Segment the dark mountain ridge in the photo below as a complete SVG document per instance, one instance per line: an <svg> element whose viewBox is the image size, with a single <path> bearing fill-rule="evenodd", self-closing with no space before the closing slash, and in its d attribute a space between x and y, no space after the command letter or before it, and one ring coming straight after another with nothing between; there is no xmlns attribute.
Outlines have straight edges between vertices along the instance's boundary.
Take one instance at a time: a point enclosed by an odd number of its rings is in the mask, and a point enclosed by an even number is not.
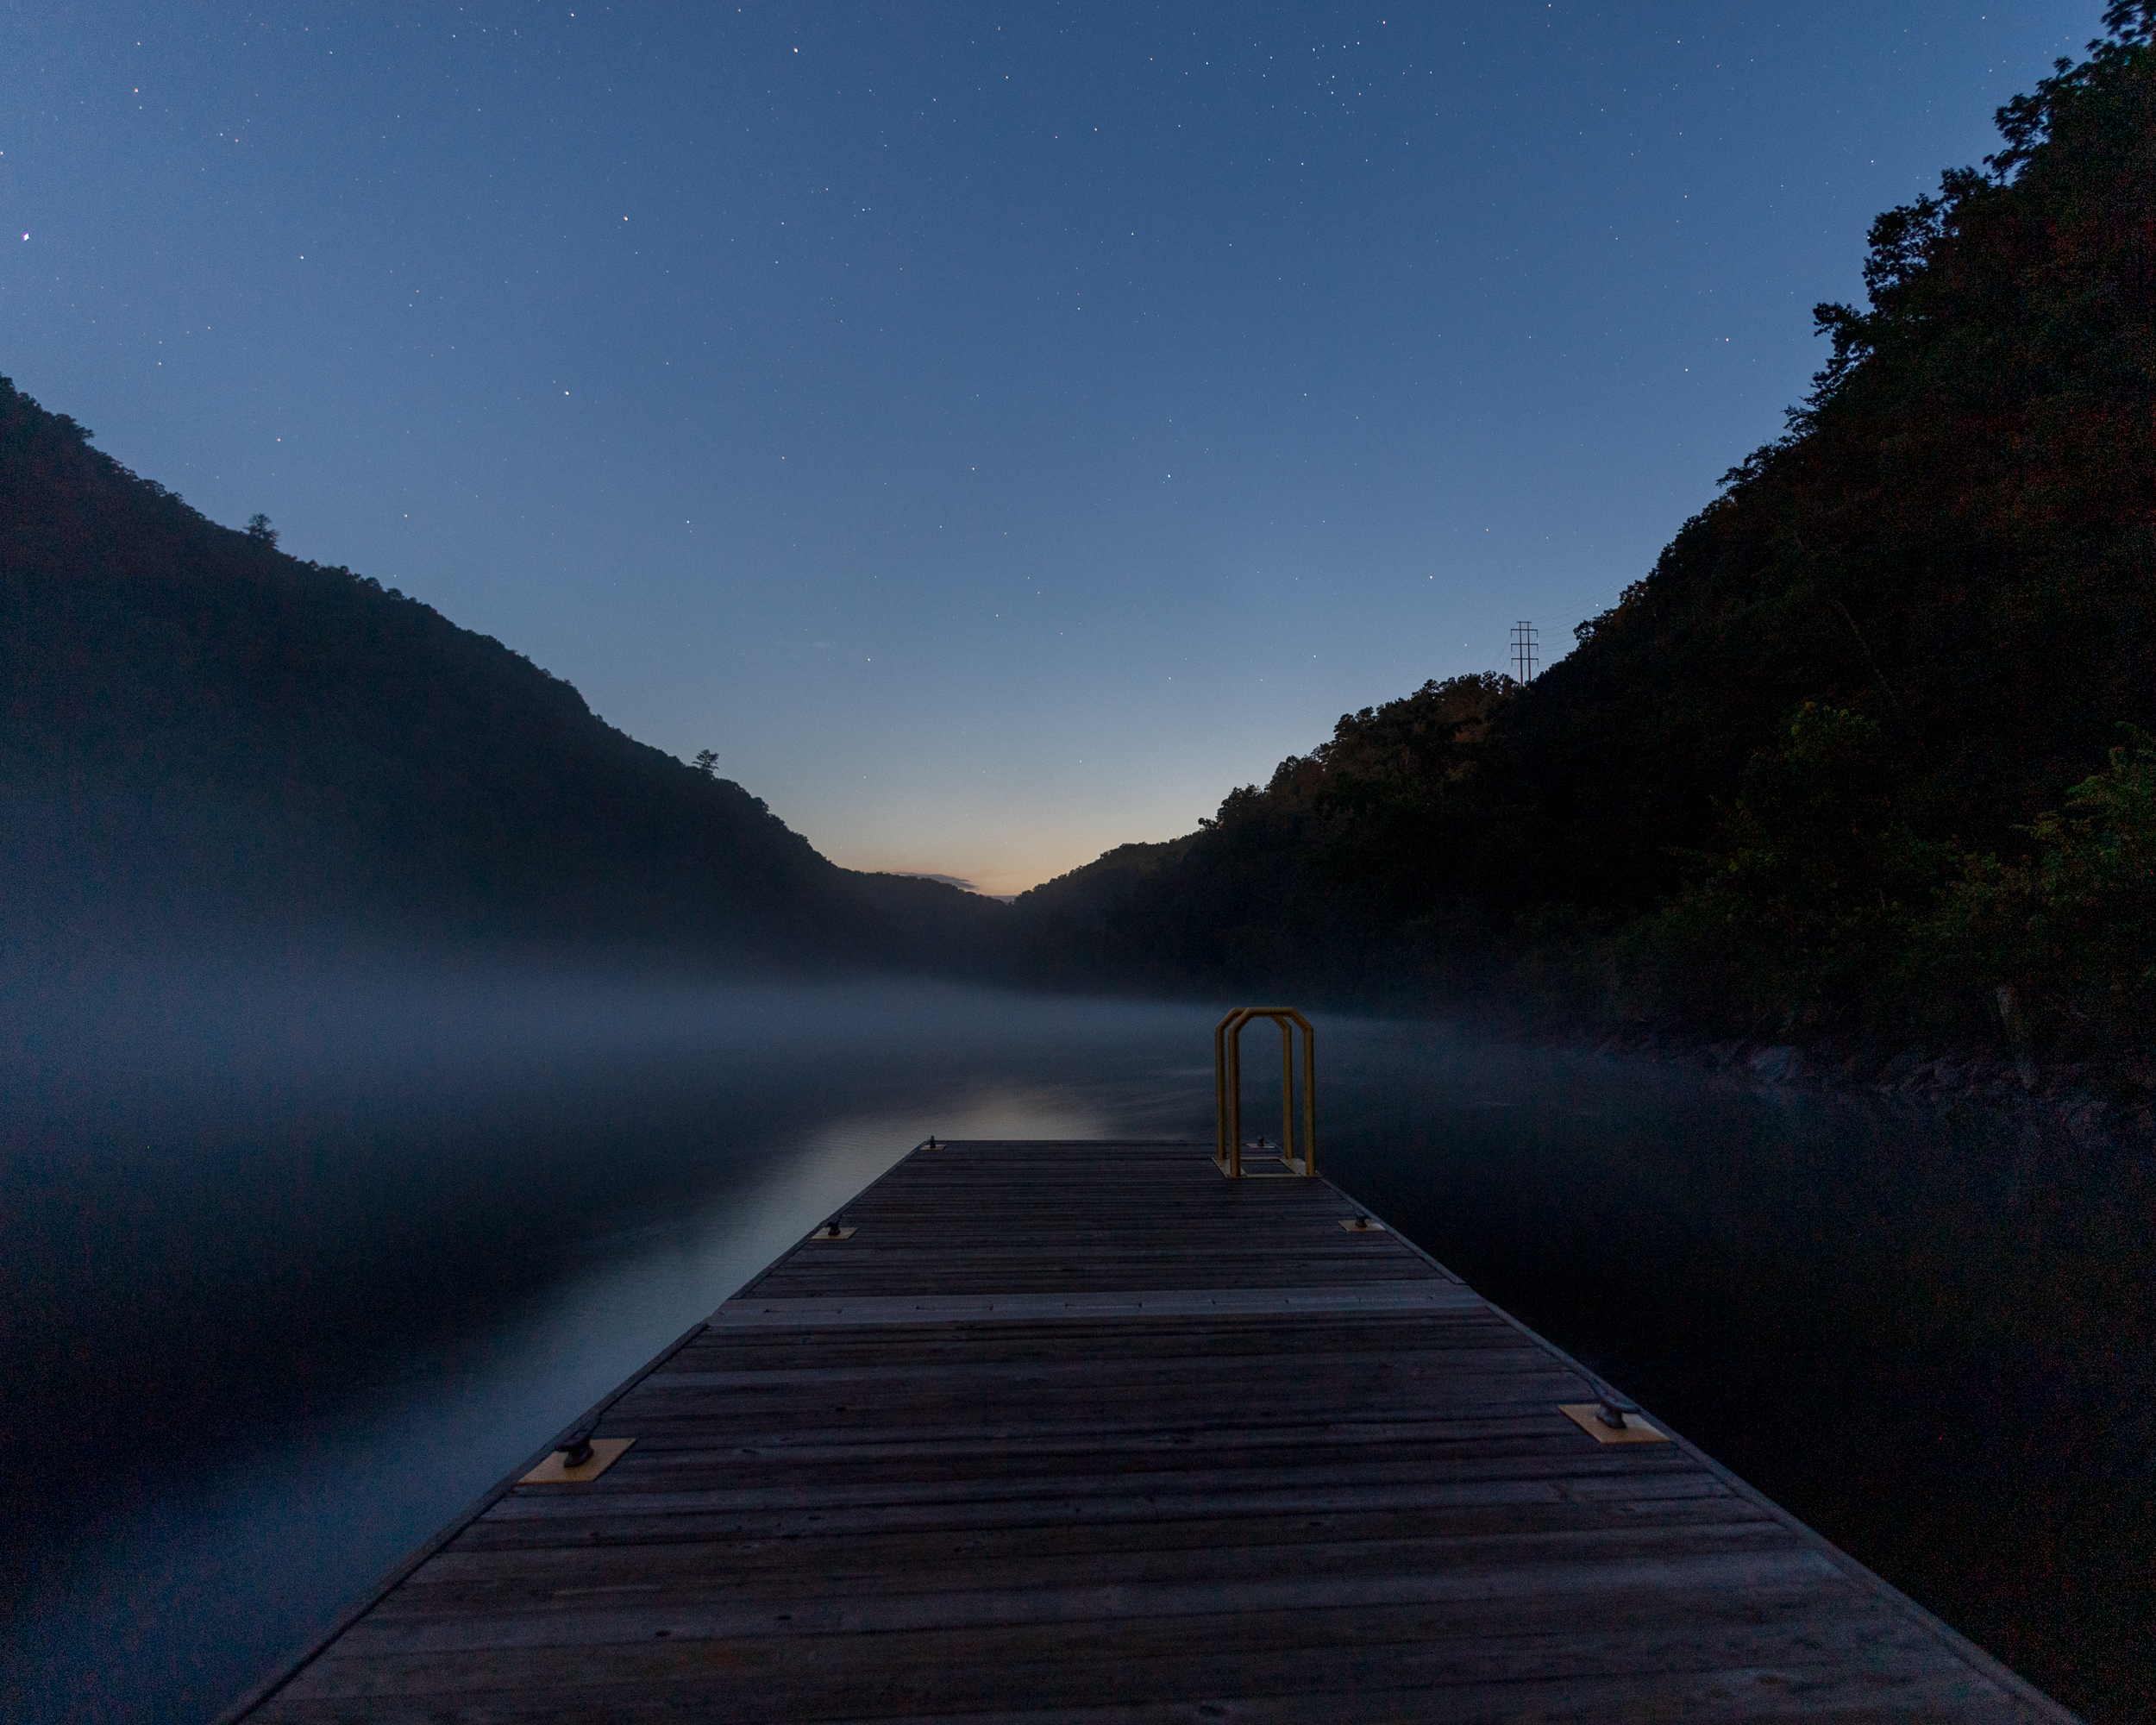
<svg viewBox="0 0 2156 1725"><path fill-rule="evenodd" d="M1001 907L927 881L858 875L830 864L745 789L636 742L597 718L570 684L373 580L284 555L264 523L248 533L222 528L91 447L88 431L0 381L0 868L9 944L129 944L195 935L462 941L665 954L686 962L823 966L934 963L961 971L986 962Z"/></svg>
<svg viewBox="0 0 2156 1725"><path fill-rule="evenodd" d="M86 433L0 383L0 669L5 676L0 900L10 937L131 938L129 931L345 928L663 953L698 963L901 967L1119 990L1265 990L1431 1010L1509 1002L1567 1027L1656 1023L1702 1036L1984 1034L2106 1049L2156 1037L2156 0L2114 5L2103 41L1999 113L2002 149L1872 227L1865 308L1819 307L1831 355L1781 438L1744 460L1644 577L1532 685L1464 676L1342 718L1331 741L1228 797L1199 831L1164 844L1125 846L1003 906L934 881L838 870L744 790L623 737L557 678L368 580L282 555L270 534L226 530L90 448Z"/></svg>
<svg viewBox="0 0 2156 1725"><path fill-rule="evenodd" d="M2142 731L2156 716L2156 4L2134 0L2106 14L2107 37L1999 113L2002 150L1872 226L1865 308L1819 307L1832 354L1783 437L1750 455L1613 610L1579 626L1576 649L1527 687L1464 677L1342 718L1331 742L1225 799L1217 818L1139 874L1109 858L1018 901L1021 918L1070 973L1156 986L1319 989L1407 1006L1510 1003L1570 1027L1652 1021L1706 1036L1985 1034L2112 1048L2156 1035L2156 749ZM1087 921L1056 911L1080 899L1106 907Z"/></svg>

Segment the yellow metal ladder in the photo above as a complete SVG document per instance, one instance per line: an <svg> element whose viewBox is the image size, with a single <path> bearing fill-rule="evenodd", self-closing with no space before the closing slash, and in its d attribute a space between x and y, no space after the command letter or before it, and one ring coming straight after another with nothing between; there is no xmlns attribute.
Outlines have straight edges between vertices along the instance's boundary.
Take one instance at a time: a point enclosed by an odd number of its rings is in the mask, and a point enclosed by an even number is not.
<svg viewBox="0 0 2156 1725"><path fill-rule="evenodd" d="M1315 1175L1314 1032L1301 1013L1286 1007L1244 1007L1231 1012L1216 1028L1216 1163L1228 1178L1244 1178L1242 1141L1240 1036L1253 1020L1268 1019L1278 1025L1282 1037L1282 1135L1278 1160L1286 1166L1279 1172L1306 1176ZM1297 1155L1294 1046L1296 1031L1300 1030L1302 1060L1300 1155ZM1271 1168L1260 1168L1250 1172L1272 1174Z"/></svg>

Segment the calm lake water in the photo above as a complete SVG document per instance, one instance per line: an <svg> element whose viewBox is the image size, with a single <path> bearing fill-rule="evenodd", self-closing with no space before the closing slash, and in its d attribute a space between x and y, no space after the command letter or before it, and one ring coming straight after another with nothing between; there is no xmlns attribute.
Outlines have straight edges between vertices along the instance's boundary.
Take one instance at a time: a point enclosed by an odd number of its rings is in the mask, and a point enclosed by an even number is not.
<svg viewBox="0 0 2156 1725"><path fill-rule="evenodd" d="M928 984L743 988L546 969L486 972L381 964L342 971L121 978L0 1004L0 1715L25 1721L209 1720L561 1427L924 1137L1211 1138L1213 1008L1010 996ZM1974 1112L1747 1093L1652 1065L1491 1044L1438 1026L1319 1017L1321 1169L1476 1284L1947 1620L2093 1720L2156 1717L2156 1416L2152 1170Z"/></svg>

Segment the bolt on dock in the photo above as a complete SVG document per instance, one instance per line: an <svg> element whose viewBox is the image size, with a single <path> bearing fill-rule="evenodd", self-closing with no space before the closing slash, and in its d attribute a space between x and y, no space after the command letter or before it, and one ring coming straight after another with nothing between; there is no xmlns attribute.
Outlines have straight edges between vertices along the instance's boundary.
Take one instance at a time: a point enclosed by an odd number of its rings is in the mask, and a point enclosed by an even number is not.
<svg viewBox="0 0 2156 1725"><path fill-rule="evenodd" d="M2067 1721L2071 1716L1520 1325L1321 1178L1225 1178L1213 1145L932 1141L912 1153L403 1569L325 1642L235 1716L254 1721L1024 1721L1730 1720Z"/></svg>

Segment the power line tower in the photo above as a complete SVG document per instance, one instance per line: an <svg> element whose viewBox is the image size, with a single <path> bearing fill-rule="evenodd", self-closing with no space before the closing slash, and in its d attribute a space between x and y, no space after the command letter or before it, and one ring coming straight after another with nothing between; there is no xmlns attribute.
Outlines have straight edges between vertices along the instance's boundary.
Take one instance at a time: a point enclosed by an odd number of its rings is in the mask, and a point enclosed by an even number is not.
<svg viewBox="0 0 2156 1725"><path fill-rule="evenodd" d="M1532 681L1538 671L1537 630L1531 622L1516 622L1512 630L1512 648L1516 681L1522 684Z"/></svg>

